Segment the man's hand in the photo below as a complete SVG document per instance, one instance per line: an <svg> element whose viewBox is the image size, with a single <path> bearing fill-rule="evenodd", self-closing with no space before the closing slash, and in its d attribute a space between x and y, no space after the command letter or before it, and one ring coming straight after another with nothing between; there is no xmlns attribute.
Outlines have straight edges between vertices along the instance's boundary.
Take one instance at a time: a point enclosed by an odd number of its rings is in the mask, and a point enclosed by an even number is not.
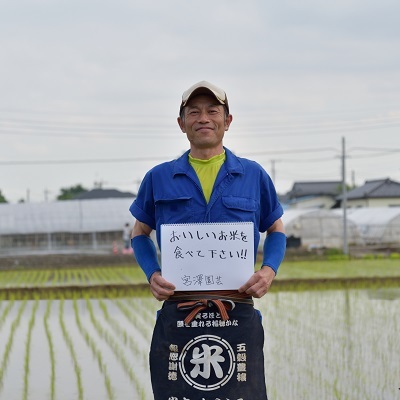
<svg viewBox="0 0 400 400"><path fill-rule="evenodd" d="M166 300L171 296L174 294L175 286L171 283L167 281L162 277L160 272L154 272L150 279L150 289L153 295L157 300L161 301Z"/></svg>
<svg viewBox="0 0 400 400"><path fill-rule="evenodd" d="M250 279L242 286L237 290L241 293L244 292L256 298L260 298L265 295L268 291L270 287L275 276L275 272L271 268L267 266L263 266L261 269L254 273Z"/></svg>

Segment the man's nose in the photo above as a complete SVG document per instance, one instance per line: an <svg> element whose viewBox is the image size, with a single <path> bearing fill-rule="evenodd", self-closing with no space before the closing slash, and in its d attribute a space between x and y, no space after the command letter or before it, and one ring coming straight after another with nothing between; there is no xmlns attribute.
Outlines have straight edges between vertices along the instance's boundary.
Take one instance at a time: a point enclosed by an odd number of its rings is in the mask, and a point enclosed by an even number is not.
<svg viewBox="0 0 400 400"><path fill-rule="evenodd" d="M208 122L209 120L209 116L207 110L201 110L199 114L199 121L202 122Z"/></svg>

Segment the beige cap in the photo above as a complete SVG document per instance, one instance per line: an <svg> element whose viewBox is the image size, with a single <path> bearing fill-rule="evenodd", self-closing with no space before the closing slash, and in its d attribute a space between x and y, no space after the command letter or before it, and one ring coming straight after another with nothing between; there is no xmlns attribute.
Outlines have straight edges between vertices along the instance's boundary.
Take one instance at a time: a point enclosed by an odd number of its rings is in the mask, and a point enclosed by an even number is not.
<svg viewBox="0 0 400 400"><path fill-rule="evenodd" d="M210 94L214 96L220 104L224 105L229 113L229 107L227 98L226 94L223 90L212 84L206 81L202 81L195 84L183 93L182 98L182 102L180 108L181 113L182 109L192 97L201 94Z"/></svg>

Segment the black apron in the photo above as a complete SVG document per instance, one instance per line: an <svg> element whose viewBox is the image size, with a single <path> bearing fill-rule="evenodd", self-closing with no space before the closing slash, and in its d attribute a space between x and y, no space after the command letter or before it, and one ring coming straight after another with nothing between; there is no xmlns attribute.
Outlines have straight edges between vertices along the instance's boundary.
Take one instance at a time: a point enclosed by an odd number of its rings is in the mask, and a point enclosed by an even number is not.
<svg viewBox="0 0 400 400"><path fill-rule="evenodd" d="M225 320L216 306L210 302L207 308L193 315L193 320L187 325L184 321L188 314L187 310L179 310L176 301L166 301L159 313L153 334L150 352L150 369L154 400L267 400L264 370L264 358L263 354L264 336L260 313L251 304L235 303L234 308L228 312L229 319Z"/></svg>

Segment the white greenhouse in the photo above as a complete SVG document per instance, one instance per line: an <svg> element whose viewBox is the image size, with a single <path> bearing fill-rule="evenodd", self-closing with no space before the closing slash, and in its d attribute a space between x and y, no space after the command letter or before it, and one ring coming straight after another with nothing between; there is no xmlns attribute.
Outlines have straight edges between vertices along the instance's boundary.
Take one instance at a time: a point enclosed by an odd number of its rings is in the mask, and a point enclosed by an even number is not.
<svg viewBox="0 0 400 400"><path fill-rule="evenodd" d="M301 209L289 210L285 211L283 219L287 236L292 236L301 239L302 246L311 247L332 247L341 248L343 245L343 209L326 210ZM378 245L387 246L400 246L400 207L375 207L371 208L353 208L347 209L347 236L348 244L360 246Z"/></svg>
<svg viewBox="0 0 400 400"><path fill-rule="evenodd" d="M348 220L356 225L361 239L361 244L370 245L370 244L393 245L400 245L400 207L375 207L373 208L356 208L348 210Z"/></svg>
<svg viewBox="0 0 400 400"><path fill-rule="evenodd" d="M0 204L0 253L22 250L32 250L54 252L81 249L96 251L104 250L111 251L114 242L121 243L124 225L128 222L132 228L134 220L129 211L132 199L126 198L109 198L111 199L81 200L72 200L43 203Z"/></svg>
<svg viewBox="0 0 400 400"><path fill-rule="evenodd" d="M310 248L339 248L343 246L343 219L342 214L331 211L333 210L317 209L298 209L290 210L285 211L282 219L284 224L287 237L293 237L301 239L301 245ZM354 244L359 242L360 236L357 227L354 223L349 221L347 225L348 239L349 243Z"/></svg>
<svg viewBox="0 0 400 400"><path fill-rule="evenodd" d="M45 252L49 253L66 252L110 252L114 250L115 243L122 248L122 231L127 222L132 228L134 219L128 210L133 200L129 198L109 198L111 199L75 200L44 203L0 204L0 255L21 252ZM341 248L343 244L343 211L339 209L332 210L320 209L287 209L282 217L288 238L295 238L302 246L310 248ZM349 245L366 246L374 245L391 246L400 246L400 207L388 207L384 208L351 208L347 210L347 237Z"/></svg>

